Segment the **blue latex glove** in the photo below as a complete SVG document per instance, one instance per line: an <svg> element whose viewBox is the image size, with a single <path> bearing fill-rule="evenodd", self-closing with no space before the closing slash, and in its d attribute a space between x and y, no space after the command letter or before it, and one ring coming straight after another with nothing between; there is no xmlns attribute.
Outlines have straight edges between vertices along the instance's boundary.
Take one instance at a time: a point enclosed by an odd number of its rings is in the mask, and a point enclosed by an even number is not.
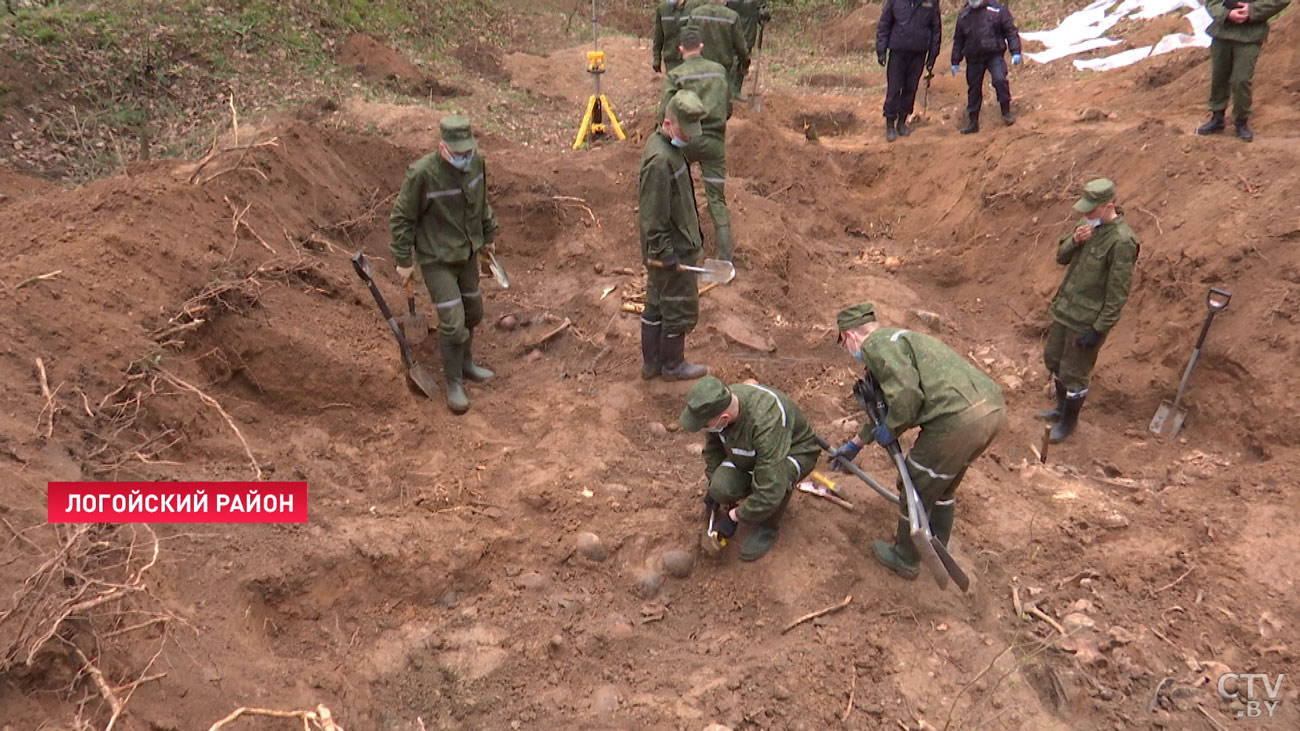
<svg viewBox="0 0 1300 731"><path fill-rule="evenodd" d="M1012 65L1019 65L1022 61L1022 56L1020 53L1012 54Z"/></svg>
<svg viewBox="0 0 1300 731"><path fill-rule="evenodd" d="M1097 347L1101 342L1104 336L1098 331L1091 328L1075 339L1075 345L1080 348L1087 349L1091 349Z"/></svg>
<svg viewBox="0 0 1300 731"><path fill-rule="evenodd" d="M881 424L872 429L872 435L876 442L882 446L887 446L896 440L886 425Z"/></svg>
<svg viewBox="0 0 1300 731"><path fill-rule="evenodd" d="M850 440L840 447L830 453L829 458L832 469L841 472L848 472L847 468L842 465L852 463L861 451L862 447Z"/></svg>
<svg viewBox="0 0 1300 731"><path fill-rule="evenodd" d="M960 70L960 64L955 64L951 66L951 75L956 76Z"/></svg>

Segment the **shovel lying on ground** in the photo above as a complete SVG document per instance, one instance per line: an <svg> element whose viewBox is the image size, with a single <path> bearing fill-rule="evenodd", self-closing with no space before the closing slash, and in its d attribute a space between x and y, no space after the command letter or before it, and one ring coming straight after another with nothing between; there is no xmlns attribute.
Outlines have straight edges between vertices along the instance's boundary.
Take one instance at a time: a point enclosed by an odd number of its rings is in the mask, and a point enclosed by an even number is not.
<svg viewBox="0 0 1300 731"><path fill-rule="evenodd" d="M720 284L727 284L735 278L736 271L733 263L716 259L706 259L701 266L690 266L683 264L679 264L677 269L681 271L690 271L698 274L700 279L706 282L716 282ZM660 260L647 260L647 264L662 269L666 268Z"/></svg>
<svg viewBox="0 0 1300 731"><path fill-rule="evenodd" d="M904 487L904 496L907 501L910 537L923 562L941 589L946 589L950 579L964 592L969 588L969 577L951 556L942 542L930 533L929 520L906 466L900 445L896 439L886 447L896 467ZM854 387L854 394L866 410L873 425L883 424L885 419L885 404L879 393L868 380L859 379Z"/></svg>
<svg viewBox="0 0 1300 731"><path fill-rule="evenodd" d="M352 259L352 264L359 277L366 283L391 331L397 340L408 379L423 393L430 398L435 398L439 392L435 379L421 365L417 363L403 334L403 330L389 308L373 279L370 264L362 252L358 252Z"/></svg>
<svg viewBox="0 0 1300 731"><path fill-rule="evenodd" d="M405 284L408 308L408 312L402 319L402 330L409 345L417 345L425 341L429 332L429 322L426 314L416 312L413 279Z"/></svg>
<svg viewBox="0 0 1300 731"><path fill-rule="evenodd" d="M835 489L835 483L831 481L820 473L814 470L809 476L810 479L799 482L796 486L798 490L830 501L849 511L853 510L852 503L842 498Z"/></svg>
<svg viewBox="0 0 1300 731"><path fill-rule="evenodd" d="M1214 317L1228 306L1232 294L1222 289L1211 288L1207 296L1207 315L1181 380L1172 404L1166 400L1161 403L1148 426L1152 432L1163 437L1171 438L1177 435L1183 426L1186 418L1186 412L1179 407Z"/></svg>

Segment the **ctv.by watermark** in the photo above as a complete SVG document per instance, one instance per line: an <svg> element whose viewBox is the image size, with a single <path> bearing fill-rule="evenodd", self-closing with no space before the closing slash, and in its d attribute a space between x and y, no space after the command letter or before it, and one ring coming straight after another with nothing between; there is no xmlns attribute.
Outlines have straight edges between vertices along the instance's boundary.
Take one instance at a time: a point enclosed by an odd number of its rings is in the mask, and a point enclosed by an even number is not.
<svg viewBox="0 0 1300 731"><path fill-rule="evenodd" d="M1237 717L1254 719L1273 718L1275 711L1280 704L1282 687L1286 674L1279 674L1275 677L1260 673L1225 673L1218 678L1217 687L1220 697L1227 701L1239 701L1246 706L1236 712Z"/></svg>

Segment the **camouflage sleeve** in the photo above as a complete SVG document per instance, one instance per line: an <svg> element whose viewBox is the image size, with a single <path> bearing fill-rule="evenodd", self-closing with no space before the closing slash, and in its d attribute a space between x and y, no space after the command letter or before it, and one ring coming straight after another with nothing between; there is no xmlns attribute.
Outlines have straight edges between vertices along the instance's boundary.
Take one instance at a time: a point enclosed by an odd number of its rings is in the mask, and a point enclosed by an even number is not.
<svg viewBox="0 0 1300 731"><path fill-rule="evenodd" d="M1108 274L1104 303L1093 328L1100 332L1107 332L1115 325L1129 296L1132 274L1138 252L1138 244L1133 238L1127 238L1116 242L1112 250L1113 259Z"/></svg>
<svg viewBox="0 0 1300 731"><path fill-rule="evenodd" d="M662 24L662 12L661 8L657 8L653 18L653 44L652 48L653 58L653 66L660 67L662 63L662 56L665 39Z"/></svg>
<svg viewBox="0 0 1300 731"><path fill-rule="evenodd" d="M1056 255L1056 260L1059 265L1068 265L1072 260L1074 255L1083 243L1076 243L1073 239L1073 228L1060 239Z"/></svg>
<svg viewBox="0 0 1300 731"><path fill-rule="evenodd" d="M1247 5L1249 9L1249 14L1248 23L1266 23L1273 17L1280 13L1289 4L1289 0L1255 0Z"/></svg>
<svg viewBox="0 0 1300 731"><path fill-rule="evenodd" d="M888 407L885 424L895 436L917 425L924 402L924 394L920 386L920 377L910 353L911 347L905 338L894 340L882 337L868 339L863 345L862 353L868 369L878 382ZM859 437L865 442L873 441L869 419L860 430Z"/></svg>
<svg viewBox="0 0 1300 731"><path fill-rule="evenodd" d="M1208 0L1205 5L1206 9L1213 18L1217 20L1222 20L1227 17L1229 11L1225 6L1222 0Z"/></svg>
<svg viewBox="0 0 1300 731"><path fill-rule="evenodd" d="M666 113L666 107L668 103L677 90L675 80L671 74L665 72L663 86L659 104L658 119L658 126L662 126L663 121Z"/></svg>
<svg viewBox="0 0 1300 731"><path fill-rule="evenodd" d="M401 267L410 267L412 263L412 252L421 204L424 198L424 187L423 176L413 166L408 169L406 177L395 202L390 218L391 241L390 250L394 257L395 265Z"/></svg>
<svg viewBox="0 0 1300 731"><path fill-rule="evenodd" d="M713 474L720 465L725 461L727 454L719 438L712 434L708 434L706 440L702 454L705 462L705 474L706 478L711 480Z"/></svg>
<svg viewBox="0 0 1300 731"><path fill-rule="evenodd" d="M776 511L791 485L786 482L789 475L788 465L789 438L778 425L773 424L756 433L755 438L756 459L752 484L752 494L741 503L736 512L740 520L749 523L761 523Z"/></svg>
<svg viewBox="0 0 1300 731"><path fill-rule="evenodd" d="M735 57L736 63L742 66L747 66L750 62L747 42L744 33L743 23L738 22L732 24L732 44Z"/></svg>
<svg viewBox="0 0 1300 731"><path fill-rule="evenodd" d="M485 244L492 244L495 240L499 227L497 219L489 198L486 171L486 164L484 164L484 185L482 186L484 199L483 208L483 236Z"/></svg>
<svg viewBox="0 0 1300 731"><path fill-rule="evenodd" d="M650 159L641 168L639 186L639 226L644 256L653 259L661 259L673 252L671 209L672 175L663 159Z"/></svg>

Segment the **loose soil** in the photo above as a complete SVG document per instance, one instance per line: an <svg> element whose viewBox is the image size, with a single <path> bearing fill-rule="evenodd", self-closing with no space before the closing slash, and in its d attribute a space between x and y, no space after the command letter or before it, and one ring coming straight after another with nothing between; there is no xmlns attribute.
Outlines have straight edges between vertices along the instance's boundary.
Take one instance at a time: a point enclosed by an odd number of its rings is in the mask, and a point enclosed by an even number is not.
<svg viewBox="0 0 1300 731"><path fill-rule="evenodd" d="M941 75L931 88L930 123L890 145L877 128L880 100L791 85L766 90L761 114L739 104L726 140L740 278L705 295L689 353L727 381L752 378L788 393L831 442L847 439L863 418L848 393L855 365L832 341L833 312L862 299L877 302L881 320L935 333L1003 384L1011 421L964 481L952 550L976 582L968 596L892 576L870 559L870 541L893 533L893 509L841 475L853 512L797 494L772 554L753 564L698 554L684 578L664 578L668 551L694 551L702 528L700 439L673 427L688 385L639 380L638 317L620 311L621 298L644 285L637 259L636 170L659 90L644 39L609 39L607 89L635 139L572 153L563 138L541 147L481 134L510 290L484 281L488 315L475 346L498 380L469 389L474 408L462 418L408 391L391 337L348 259L364 250L390 303L401 300L388 251L387 216L407 165L432 147L438 111L362 101L257 121L209 162L152 161L73 189L52 186L0 199L0 485L0 611L59 545L44 516L48 479L188 480L252 479L255 473L234 424L266 478L309 481L311 522L300 526L158 526L161 550L141 592L72 620L27 663L0 664L0 729L103 727L111 713L72 647L88 654L114 688L164 671L135 690L118 729L204 729L237 707L330 708L346 729L777 728L1189 728L1230 723L1242 705L1218 699L1220 673L1293 673L1300 643L1294 515L1300 510L1300 400L1300 260L1293 190L1300 189L1300 89L1285 71L1300 62L1300 25L1292 12L1278 22L1257 70L1256 143L1196 135L1209 74L1204 51L1181 51L1128 70L1079 77L1063 65L1014 72L1019 123L967 137L955 133L965 85ZM1143 245L1131 299L1102 352L1079 433L1037 463L1046 375L1040 362L1046 306L1062 274L1052 255L1082 183L1107 175ZM558 119L590 94L582 45L544 56L506 53L501 64L520 92ZM1211 331L1187 397L1188 427L1176 440L1157 439L1145 426L1161 400L1172 397L1213 285L1237 294ZM82 548L87 567L139 561L115 548L131 535L103 530ZM1294 684L1284 684L1276 718L1252 728L1297 728L1300 704ZM790 620L848 597L849 607L782 633ZM797 121L815 115L842 122L810 143ZM859 463L883 481L890 473L884 455L868 450ZM1013 604L1013 596L1061 624L1068 637ZM437 373L437 343L430 338L416 358ZM62 574L52 593L83 586L85 572ZM0 618L0 652L23 632ZM193 384L222 406L226 416L175 381ZM493 326L506 313L522 321L513 331ZM292 728L263 719L241 728ZM41 395L38 357L53 395Z"/></svg>

